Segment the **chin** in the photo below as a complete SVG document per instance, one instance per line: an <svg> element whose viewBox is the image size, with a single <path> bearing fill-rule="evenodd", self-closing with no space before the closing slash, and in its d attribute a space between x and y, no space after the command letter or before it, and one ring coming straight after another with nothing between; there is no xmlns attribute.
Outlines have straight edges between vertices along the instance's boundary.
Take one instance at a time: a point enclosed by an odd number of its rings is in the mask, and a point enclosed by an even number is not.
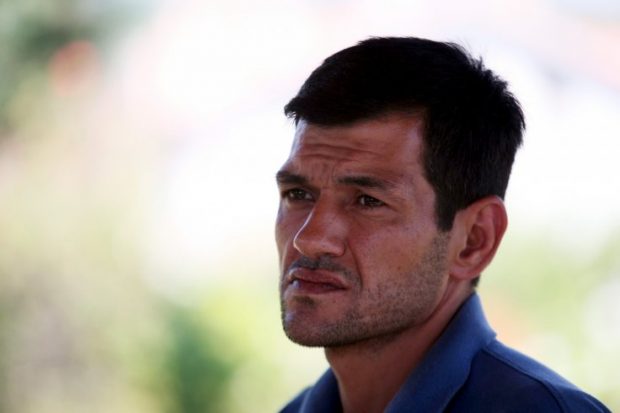
<svg viewBox="0 0 620 413"><path fill-rule="evenodd" d="M319 333L307 328L309 323L298 320L294 320L294 316L288 315L282 319L283 329L288 339L297 344L307 347L321 347L325 346L325 338Z"/></svg>
<svg viewBox="0 0 620 413"><path fill-rule="evenodd" d="M358 342L364 339L353 334L348 334L340 328L329 325L319 325L313 324L308 320L295 320L293 316L288 315L283 321L283 328L286 335L291 341L302 346L309 347L337 347L346 346Z"/></svg>
<svg viewBox="0 0 620 413"><path fill-rule="evenodd" d="M285 329L285 333L289 340L296 344L306 347L316 348L317 347L325 347L329 345L319 338L310 336L303 334L296 334L289 331Z"/></svg>
<svg viewBox="0 0 620 413"><path fill-rule="evenodd" d="M333 337L329 337L328 328L318 324L304 317L299 317L299 315L292 312L287 312L282 314L282 321L283 329L287 337L293 342L302 346L309 347L325 347L331 345L331 341L333 341Z"/></svg>

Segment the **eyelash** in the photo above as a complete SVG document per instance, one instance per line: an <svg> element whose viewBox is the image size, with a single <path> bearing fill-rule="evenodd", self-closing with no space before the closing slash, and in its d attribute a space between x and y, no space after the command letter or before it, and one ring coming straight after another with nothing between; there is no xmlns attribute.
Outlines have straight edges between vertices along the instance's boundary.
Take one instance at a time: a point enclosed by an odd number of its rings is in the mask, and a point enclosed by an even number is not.
<svg viewBox="0 0 620 413"><path fill-rule="evenodd" d="M299 188L294 188L283 191L281 195L283 199L285 199L291 202L297 202L312 201L313 199L311 193L303 189ZM382 207L386 205L384 202L376 198L366 194L361 194L356 199L356 204L364 209L372 209Z"/></svg>
<svg viewBox="0 0 620 413"><path fill-rule="evenodd" d="M299 188L293 188L283 191L282 192L282 198L291 201L312 201L312 195L307 191L303 189ZM309 195L310 199L307 198Z"/></svg>
<svg viewBox="0 0 620 413"><path fill-rule="evenodd" d="M382 201L378 199L368 195L362 194L364 195L360 195L357 199L358 203L362 208L369 209L377 208L385 206L386 204ZM371 205L366 204L361 202L365 199L367 202L370 201Z"/></svg>

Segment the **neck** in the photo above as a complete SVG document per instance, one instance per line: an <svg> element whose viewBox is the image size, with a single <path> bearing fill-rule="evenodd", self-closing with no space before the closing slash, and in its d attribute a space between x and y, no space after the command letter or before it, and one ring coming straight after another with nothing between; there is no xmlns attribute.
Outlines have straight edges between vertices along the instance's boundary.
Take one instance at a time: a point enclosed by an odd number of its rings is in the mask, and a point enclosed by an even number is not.
<svg viewBox="0 0 620 413"><path fill-rule="evenodd" d="M471 293L471 289L465 289L453 286L447 289L432 313L424 323L409 328L391 336L381 337L345 346L325 348L326 357L338 381L339 391L344 413L357 412L364 412L368 413L383 412L410 374L418 365L428 350L440 335L458 309Z"/></svg>

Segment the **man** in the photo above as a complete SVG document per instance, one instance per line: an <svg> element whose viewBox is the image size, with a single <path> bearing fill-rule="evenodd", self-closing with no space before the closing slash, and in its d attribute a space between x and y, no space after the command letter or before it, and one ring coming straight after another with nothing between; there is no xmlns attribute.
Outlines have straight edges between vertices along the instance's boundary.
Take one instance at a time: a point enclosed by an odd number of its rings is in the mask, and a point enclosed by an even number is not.
<svg viewBox="0 0 620 413"><path fill-rule="evenodd" d="M522 111L502 80L456 45L414 38L372 38L332 55L312 73L299 92L285 107L285 113L296 121L296 132L290 156L276 175L281 197L276 226L276 236L282 274L280 284L283 327L289 339L304 346L323 346L331 368L313 385L290 402L282 412L591 412L609 411L598 401L584 393L547 368L499 343L485 320L475 288L479 276L493 258L508 224L503 199L517 147L521 144L524 121Z"/></svg>

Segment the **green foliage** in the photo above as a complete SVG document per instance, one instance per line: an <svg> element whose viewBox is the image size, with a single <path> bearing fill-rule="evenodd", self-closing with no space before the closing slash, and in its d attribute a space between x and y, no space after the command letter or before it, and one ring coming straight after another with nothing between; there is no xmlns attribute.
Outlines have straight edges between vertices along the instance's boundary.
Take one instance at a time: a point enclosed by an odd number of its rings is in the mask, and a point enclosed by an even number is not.
<svg viewBox="0 0 620 413"><path fill-rule="evenodd" d="M164 365L169 384L168 388L170 409L170 413L199 413L222 412L225 399L226 390L235 366L221 354L225 351L225 347L214 331L206 330L196 318L195 313L188 309L172 305L168 309L168 323L170 335L170 342L168 351L163 355L165 359Z"/></svg>

